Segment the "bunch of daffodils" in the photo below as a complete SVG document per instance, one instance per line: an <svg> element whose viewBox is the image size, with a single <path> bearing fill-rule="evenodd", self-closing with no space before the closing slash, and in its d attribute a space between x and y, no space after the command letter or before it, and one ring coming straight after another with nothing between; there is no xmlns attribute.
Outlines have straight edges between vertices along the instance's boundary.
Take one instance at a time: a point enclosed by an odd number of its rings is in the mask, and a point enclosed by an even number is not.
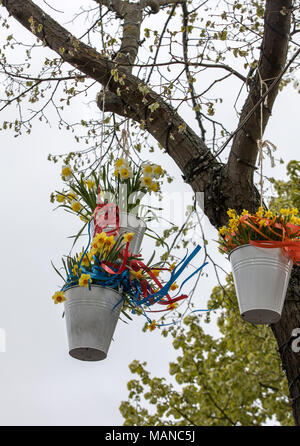
<svg viewBox="0 0 300 446"><path fill-rule="evenodd" d="M142 167L142 172L141 185L149 190L154 192L158 192L160 187L159 188L160 185L158 180L165 175L164 174L164 173L161 166L160 165L152 164L143 164Z"/></svg>
<svg viewBox="0 0 300 446"><path fill-rule="evenodd" d="M265 210L261 206L255 214L249 213L245 208L240 216L234 209L229 209L227 212L229 218L228 225L224 226L219 229L219 237L220 251L228 253L237 247L249 243L250 240L256 241L260 240L284 241L288 239L300 239L300 218L298 217L299 211L295 208L282 208L279 214L275 214L270 210Z"/></svg>
<svg viewBox="0 0 300 446"><path fill-rule="evenodd" d="M114 173L115 177L120 178L122 182L122 180L126 180L132 178L133 178L133 171L131 166L130 165L129 161L123 158L120 158L115 161L115 169Z"/></svg>
<svg viewBox="0 0 300 446"><path fill-rule="evenodd" d="M95 235L92 241L91 246L89 251L85 253L83 251L73 257L67 257L67 263L63 259L63 264L66 275L65 283L63 289L67 286L72 286L77 285L88 288L92 283L91 274L95 265L101 265L102 262L109 264L120 265L122 257L122 253L127 243L128 243L132 240L134 233L128 233L118 236L109 236L104 232ZM63 290L54 293L52 297L55 304L64 302L66 298ZM129 255L127 262L129 268L129 263L135 256ZM56 270L61 277L63 276Z"/></svg>
<svg viewBox="0 0 300 446"><path fill-rule="evenodd" d="M119 206L122 202L122 209L127 208L127 212L131 212L133 208L137 208L137 215L139 215L139 208L141 201L140 193L145 194L149 192L160 192L160 181L165 174L161 166L153 163L143 163L139 166L125 158L120 158L105 164L101 169L101 173L93 171L88 176L74 172L69 165L62 166L61 177L64 182L66 187L61 190L51 194L51 202L58 202L58 207L61 207L78 216L86 223L92 218L99 199L103 202L110 202Z"/></svg>

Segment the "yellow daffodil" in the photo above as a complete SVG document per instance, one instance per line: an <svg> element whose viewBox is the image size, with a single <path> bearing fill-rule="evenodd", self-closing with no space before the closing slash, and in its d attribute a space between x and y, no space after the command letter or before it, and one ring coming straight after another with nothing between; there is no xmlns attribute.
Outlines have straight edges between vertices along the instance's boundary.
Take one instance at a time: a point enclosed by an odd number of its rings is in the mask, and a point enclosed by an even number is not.
<svg viewBox="0 0 300 446"><path fill-rule="evenodd" d="M97 254L98 249L96 248L91 248L90 253L91 258Z"/></svg>
<svg viewBox="0 0 300 446"><path fill-rule="evenodd" d="M147 164L149 165L145 165L143 169L143 175L149 177L153 176L153 166L152 168L151 164Z"/></svg>
<svg viewBox="0 0 300 446"><path fill-rule="evenodd" d="M222 226L219 230L219 234L222 235L224 235L228 230L229 229L225 226Z"/></svg>
<svg viewBox="0 0 300 446"><path fill-rule="evenodd" d="M88 179L86 182L87 186L89 190L93 188L95 185L95 181L92 179Z"/></svg>
<svg viewBox="0 0 300 446"><path fill-rule="evenodd" d="M158 269L152 269L151 271L154 276L157 277L159 276L160 272L160 270Z"/></svg>
<svg viewBox="0 0 300 446"><path fill-rule="evenodd" d="M296 215L292 215L290 218L290 223L297 225L299 225L300 223L300 218L295 216Z"/></svg>
<svg viewBox="0 0 300 446"><path fill-rule="evenodd" d="M120 169L115 169L114 173L115 177L118 177L120 173Z"/></svg>
<svg viewBox="0 0 300 446"><path fill-rule="evenodd" d="M88 253L82 258L82 255L83 257L83 252L82 252L78 255L77 260L79 263L80 261L80 259L81 261L81 264L83 266L89 266L91 261L91 258L90 253ZM82 259L83 260L81 260L81 257Z"/></svg>
<svg viewBox="0 0 300 446"><path fill-rule="evenodd" d="M115 243L114 236L112 235L113 236L106 237L105 241L104 242L105 246L108 248L112 248L112 247Z"/></svg>
<svg viewBox="0 0 300 446"><path fill-rule="evenodd" d="M170 304L167 306L167 309L171 310L175 310L178 306L178 303L176 302L174 302Z"/></svg>
<svg viewBox="0 0 300 446"><path fill-rule="evenodd" d="M175 269L176 265L177 264L173 263L169 266L170 271L173 271Z"/></svg>
<svg viewBox="0 0 300 446"><path fill-rule="evenodd" d="M104 232L103 232L96 234L96 235L93 239L92 244L92 248L97 250L102 248L104 244L107 237L106 233Z"/></svg>
<svg viewBox="0 0 300 446"><path fill-rule="evenodd" d="M69 165L64 165L62 168L61 174L64 179L69 179L72 175L72 170Z"/></svg>
<svg viewBox="0 0 300 446"><path fill-rule="evenodd" d="M162 176L163 172L162 167L159 165L155 165L153 169L153 170L155 177L156 178L160 178L158 177Z"/></svg>
<svg viewBox="0 0 300 446"><path fill-rule="evenodd" d="M56 200L61 203L64 203L66 198L65 196L61 194L57 194L56 196Z"/></svg>
<svg viewBox="0 0 300 446"><path fill-rule="evenodd" d="M243 211L241 215L244 216L249 214L249 211L245 209L243 209Z"/></svg>
<svg viewBox="0 0 300 446"><path fill-rule="evenodd" d="M88 288L89 286L89 281L90 283L92 282L90 274L81 274L79 281L79 286L85 287Z"/></svg>
<svg viewBox="0 0 300 446"><path fill-rule="evenodd" d="M261 218L258 222L259 226L262 227L266 227L268 224L267 220L265 218Z"/></svg>
<svg viewBox="0 0 300 446"><path fill-rule="evenodd" d="M52 297L53 301L54 299L54 304L62 303L62 302L66 301L66 298L63 291L58 291L57 293L56 291Z"/></svg>
<svg viewBox="0 0 300 446"><path fill-rule="evenodd" d="M258 209L257 213L256 211L256 216L259 217L263 217L264 213L264 210L262 206L261 205Z"/></svg>
<svg viewBox="0 0 300 446"><path fill-rule="evenodd" d="M157 192L159 188L159 184L157 182L153 182L150 187L150 190L156 192Z"/></svg>
<svg viewBox="0 0 300 446"><path fill-rule="evenodd" d="M81 209L82 208L81 204L77 201L73 201L71 205L73 211L78 213Z"/></svg>
<svg viewBox="0 0 300 446"><path fill-rule="evenodd" d="M148 331L152 331L156 329L157 325L156 326L156 321L154 320L146 327L150 330Z"/></svg>
<svg viewBox="0 0 300 446"><path fill-rule="evenodd" d="M298 214L299 212L297 208L293 208L290 210L290 214L293 216L299 215Z"/></svg>
<svg viewBox="0 0 300 446"><path fill-rule="evenodd" d="M142 186L150 188L152 184L152 178L148 176L146 176L142 178L141 182Z"/></svg>
<svg viewBox="0 0 300 446"><path fill-rule="evenodd" d="M124 160L126 159L120 158L116 160L115 163L115 167L118 168L119 168L124 165L124 166L128 166L128 161Z"/></svg>
<svg viewBox="0 0 300 446"><path fill-rule="evenodd" d="M137 279L140 280L142 278L143 274L143 270L141 269L137 271L133 271L133 270L131 271L132 277Z"/></svg>
<svg viewBox="0 0 300 446"><path fill-rule="evenodd" d="M172 291L177 289L178 287L178 286L175 281L170 287L170 288Z"/></svg>
<svg viewBox="0 0 300 446"><path fill-rule="evenodd" d="M290 210L287 208L284 208L280 209L280 214L284 216L288 216L290 214Z"/></svg>
<svg viewBox="0 0 300 446"><path fill-rule="evenodd" d="M123 235L124 242L131 242L133 238L134 234L132 231L131 233L127 233Z"/></svg>
<svg viewBox="0 0 300 446"><path fill-rule="evenodd" d="M265 210L265 217L268 218L272 218L273 216L273 214L271 210L267 210L266 212Z"/></svg>
<svg viewBox="0 0 300 446"><path fill-rule="evenodd" d="M234 209L230 209L230 207L227 212L227 215L231 218L236 218L237 214L235 210Z"/></svg>
<svg viewBox="0 0 300 446"><path fill-rule="evenodd" d="M106 238L107 238L107 234L104 232L100 232L102 233L97 233L94 238L93 241L97 243L102 244L104 243Z"/></svg>
<svg viewBox="0 0 300 446"><path fill-rule="evenodd" d="M229 226L231 230L232 228L237 226L239 222L239 219L235 218L231 218L229 221Z"/></svg>
<svg viewBox="0 0 300 446"><path fill-rule="evenodd" d="M67 195L68 200L69 200L71 201L76 200L77 196L74 192L70 191Z"/></svg>
<svg viewBox="0 0 300 446"><path fill-rule="evenodd" d="M127 179L131 177L132 175L132 174L131 170L127 167L122 167L120 170L120 175L122 179Z"/></svg>
<svg viewBox="0 0 300 446"><path fill-rule="evenodd" d="M78 265L76 264L75 264L72 270L73 275L76 276L77 276L78 272ZM81 272L81 268L79 271L80 272Z"/></svg>

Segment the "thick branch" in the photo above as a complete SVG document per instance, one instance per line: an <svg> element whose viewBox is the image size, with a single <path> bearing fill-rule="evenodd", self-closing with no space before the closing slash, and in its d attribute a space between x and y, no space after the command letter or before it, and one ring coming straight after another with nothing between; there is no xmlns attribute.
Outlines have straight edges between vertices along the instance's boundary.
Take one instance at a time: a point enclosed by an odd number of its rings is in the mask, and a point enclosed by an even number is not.
<svg viewBox="0 0 300 446"><path fill-rule="evenodd" d="M146 127L148 131L162 146L166 146L169 154L183 172L192 186L197 186L196 192L204 190L209 181L211 169L218 164L213 157L201 139L184 122L174 111L171 107L162 100L161 96L149 89L145 91L146 86L136 77L119 68L119 75L126 74L125 84L121 85L111 79L111 70L117 67L117 63L104 58L92 48L78 40L30 0L7 0L5 5L9 13L32 33L32 23L35 23L35 35L41 39L45 39L51 49L58 53L64 60L79 70L105 86L109 83L108 88L111 93L120 93L119 97L124 107L117 113L125 113ZM203 171L197 182L193 183L191 178L194 167L198 166L203 160ZM149 106L155 102L160 106L151 114ZM39 31L38 24L43 24L43 29Z"/></svg>

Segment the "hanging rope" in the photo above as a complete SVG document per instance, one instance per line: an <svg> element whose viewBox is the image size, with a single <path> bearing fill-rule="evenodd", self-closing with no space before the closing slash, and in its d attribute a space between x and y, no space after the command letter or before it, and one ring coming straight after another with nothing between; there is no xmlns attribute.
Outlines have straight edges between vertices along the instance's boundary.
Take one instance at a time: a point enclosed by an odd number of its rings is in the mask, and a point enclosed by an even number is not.
<svg viewBox="0 0 300 446"><path fill-rule="evenodd" d="M128 139L129 135L129 119L126 119L125 125L123 129L122 129L120 141L119 145L121 149L121 158L123 158L123 156L126 160L129 156L129 143Z"/></svg>
<svg viewBox="0 0 300 446"><path fill-rule="evenodd" d="M103 153L103 147L105 131L105 96L110 82L112 78L111 74L106 85L104 86L102 94L102 111L101 124L100 143L99 164L99 178L101 178L101 173ZM99 192L97 202L98 205L101 202L100 197L100 190Z"/></svg>
<svg viewBox="0 0 300 446"><path fill-rule="evenodd" d="M277 148L273 143L267 140L263 140L263 106L267 106L268 98L268 94L264 100L260 102L260 139L257 140L258 154L258 164L260 168L260 206L263 207L263 161L264 157L263 150L265 148L269 157L271 161L271 166L274 167L275 165L275 161L272 153L272 149L274 152ZM263 86L267 92L268 88L266 82L262 78L258 68L258 72L260 83L260 98L263 98Z"/></svg>

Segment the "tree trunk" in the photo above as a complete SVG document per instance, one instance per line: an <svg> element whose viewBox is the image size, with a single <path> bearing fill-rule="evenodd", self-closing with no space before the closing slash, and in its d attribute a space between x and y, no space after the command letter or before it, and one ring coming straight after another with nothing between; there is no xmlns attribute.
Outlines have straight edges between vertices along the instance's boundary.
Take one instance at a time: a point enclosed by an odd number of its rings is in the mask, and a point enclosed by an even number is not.
<svg viewBox="0 0 300 446"><path fill-rule="evenodd" d="M297 426L300 426L300 352L293 351L293 339L296 339L293 335L293 330L298 328L300 332L300 267L294 266L288 288L285 304L283 310L282 316L279 322L271 326L273 332L278 344L278 349L282 362L282 367L286 374L288 381L290 396L294 419Z"/></svg>

